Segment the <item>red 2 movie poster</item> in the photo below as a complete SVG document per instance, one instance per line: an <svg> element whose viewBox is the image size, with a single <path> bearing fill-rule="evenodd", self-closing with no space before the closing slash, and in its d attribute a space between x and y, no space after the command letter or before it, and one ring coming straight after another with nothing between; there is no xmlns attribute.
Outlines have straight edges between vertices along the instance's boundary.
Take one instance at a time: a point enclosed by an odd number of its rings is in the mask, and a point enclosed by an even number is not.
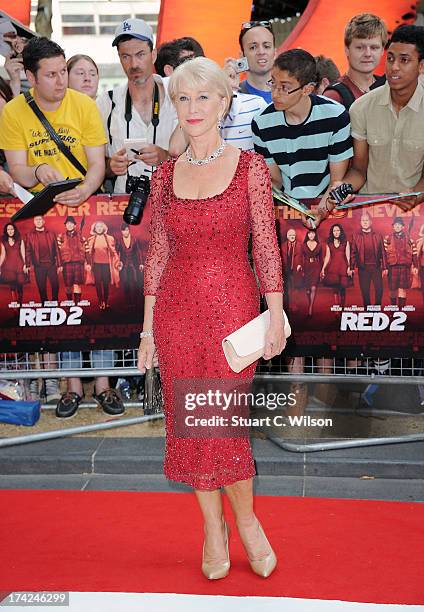
<svg viewBox="0 0 424 612"><path fill-rule="evenodd" d="M11 224L10 218L22 204L16 199L0 199L0 291L1 351L65 350L137 347L143 314L143 273L148 244L150 214L146 209L140 226L126 226L122 217L128 196L93 196L83 206L73 209L57 204L47 215ZM424 356L424 205L404 214L395 203L383 202L378 204L350 209L344 217L331 216L314 231L307 232L297 211L286 207L276 207L277 225L284 268L285 304L293 331L288 350L297 354L356 356L361 355Z"/></svg>
<svg viewBox="0 0 424 612"><path fill-rule="evenodd" d="M293 339L288 349L297 354L356 356L360 355L415 356L423 355L424 327L424 209L422 204L405 214L394 202L382 202L374 205L357 207L332 215L320 225L316 231L308 231L302 223L298 211L284 207L277 207L277 225L279 229L285 281L285 302L293 332ZM370 197L358 196L354 202L364 201Z"/></svg>
<svg viewBox="0 0 424 612"><path fill-rule="evenodd" d="M17 199L0 199L0 318L2 331L0 345L0 351L69 350L104 348L124 348L137 345L143 314L143 273L148 244L149 216L146 211L141 225L129 226L123 222L123 213L129 197L125 196L94 196L78 208L57 205L46 215L11 223L11 216L23 205Z"/></svg>

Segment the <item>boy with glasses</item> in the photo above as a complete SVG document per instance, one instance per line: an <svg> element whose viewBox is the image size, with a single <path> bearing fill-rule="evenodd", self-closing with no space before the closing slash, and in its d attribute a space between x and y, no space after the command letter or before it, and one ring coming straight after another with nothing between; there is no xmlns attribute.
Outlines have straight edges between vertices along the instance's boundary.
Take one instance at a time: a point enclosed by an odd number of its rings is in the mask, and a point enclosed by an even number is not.
<svg viewBox="0 0 424 612"><path fill-rule="evenodd" d="M326 98L313 94L316 81L316 63L312 54L300 49L292 49L279 55L275 61L269 84L272 91L273 102L252 120L253 139L256 152L263 155L269 168L273 184L289 195L297 199L321 197L317 215L317 222L328 216L327 203L328 194L334 181L340 181L346 172L353 153L350 131L349 116L343 106Z"/></svg>
<svg viewBox="0 0 424 612"><path fill-rule="evenodd" d="M272 99L271 91L268 83L271 75L271 71L276 54L275 47L275 38L269 21L253 21L243 23L239 38L239 43L242 53L247 59L249 67L247 79L241 82L240 87L241 92L262 97L267 103L271 103Z"/></svg>
<svg viewBox="0 0 424 612"><path fill-rule="evenodd" d="M263 155L270 171L272 181L275 186L296 199L322 197L317 212L317 224L329 214L327 208L327 198L333 181L340 179L346 171L353 153L350 132L349 116L343 106L324 97L313 94L317 79L315 58L309 53L300 49L292 49L281 54L276 58L271 74L269 85L272 91L272 103L252 120L252 128L255 151ZM290 414L302 415L307 404L308 395L307 385L303 383L291 383L290 392L295 394L296 402ZM288 368L290 373L302 373L304 368L304 357L296 357L289 361Z"/></svg>

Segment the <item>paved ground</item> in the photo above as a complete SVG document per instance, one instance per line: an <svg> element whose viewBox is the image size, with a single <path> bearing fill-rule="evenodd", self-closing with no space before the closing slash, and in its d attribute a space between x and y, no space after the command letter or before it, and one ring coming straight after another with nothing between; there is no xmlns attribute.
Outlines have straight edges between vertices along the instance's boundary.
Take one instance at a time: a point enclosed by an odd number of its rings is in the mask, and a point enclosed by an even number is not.
<svg viewBox="0 0 424 612"><path fill-rule="evenodd" d="M268 440L256 438L252 440L258 475L256 479L256 493L268 495L288 495L372 499L390 499L406 501L424 501L424 442L332 450L307 453L295 453L280 448ZM5 448L0 448L0 488L17 488L99 490L170 491L188 491L187 487L166 481L162 474L164 439L160 437L114 438L80 437L46 441Z"/></svg>
<svg viewBox="0 0 424 612"><path fill-rule="evenodd" d="M309 402L306 414L319 418L331 417L334 421L331 428L270 427L264 431L252 430L253 445L258 475L255 481L256 493L268 495L298 495L303 496L424 501L424 441L312 452L291 452L272 443L266 436L275 436L280 443L299 443L357 438L384 438L424 433L424 414L408 414L406 410L417 410L406 391L402 402L398 399L393 403L377 404L373 410L358 410L357 394L345 394L342 389L329 407L313 398ZM188 491L183 485L167 482L162 473L164 442L164 428L163 420L60 438L45 441L0 448L0 488L156 491ZM113 420L96 407L81 406L75 418L65 420L56 418L53 407L43 411L39 422L32 428L1 424L0 434L2 438L7 438L94 424ZM143 415L142 408L127 407L125 418L139 417ZM393 398L402 398L402 390L397 387L392 389ZM405 412L384 409L386 405L401 407Z"/></svg>

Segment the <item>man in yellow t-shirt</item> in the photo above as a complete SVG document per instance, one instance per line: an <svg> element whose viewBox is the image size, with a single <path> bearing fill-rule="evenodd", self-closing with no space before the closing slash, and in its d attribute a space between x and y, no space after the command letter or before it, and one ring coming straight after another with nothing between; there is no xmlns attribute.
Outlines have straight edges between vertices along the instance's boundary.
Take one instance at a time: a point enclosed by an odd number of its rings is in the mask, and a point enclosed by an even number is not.
<svg viewBox="0 0 424 612"><path fill-rule="evenodd" d="M55 202L72 206L77 206L84 202L103 182L105 170L105 150L106 138L100 114L94 101L84 94L67 88L68 82L67 68L63 49L53 41L43 37L35 37L29 41L23 52L23 63L31 88L30 92L41 110L64 143L87 171L85 178L65 156L59 149L27 103L22 93L4 106L0 120L0 148L4 150L11 175L15 182L34 191L40 191L45 185L68 178L84 178L79 186L56 197Z"/></svg>

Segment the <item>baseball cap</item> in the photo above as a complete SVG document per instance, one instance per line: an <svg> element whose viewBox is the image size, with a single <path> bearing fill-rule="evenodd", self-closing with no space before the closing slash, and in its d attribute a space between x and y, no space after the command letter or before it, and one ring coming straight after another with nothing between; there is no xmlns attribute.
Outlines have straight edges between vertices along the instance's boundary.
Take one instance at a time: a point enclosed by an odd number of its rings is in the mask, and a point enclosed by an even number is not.
<svg viewBox="0 0 424 612"><path fill-rule="evenodd" d="M117 46L121 37L126 36L130 36L136 38L140 40L151 41L153 45L153 31L151 27L143 20L135 18L131 18L124 21L116 28L115 33L115 37L113 41L112 46Z"/></svg>

